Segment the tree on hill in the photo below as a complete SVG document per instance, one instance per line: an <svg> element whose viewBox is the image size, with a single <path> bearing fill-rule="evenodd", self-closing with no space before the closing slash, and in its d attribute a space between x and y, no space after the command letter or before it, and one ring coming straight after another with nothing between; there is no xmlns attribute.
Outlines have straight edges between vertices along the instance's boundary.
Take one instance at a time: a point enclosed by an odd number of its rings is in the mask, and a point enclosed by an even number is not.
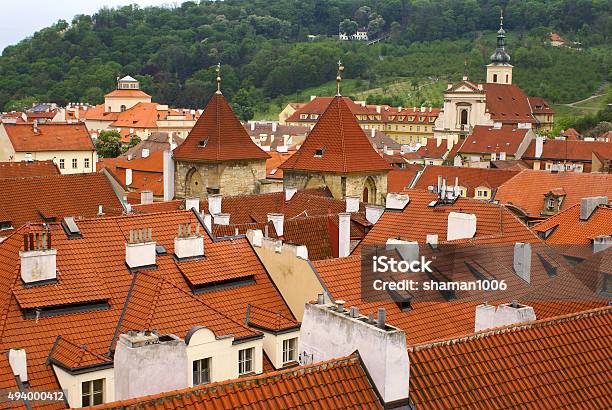
<svg viewBox="0 0 612 410"><path fill-rule="evenodd" d="M339 31L349 37L349 38L356 33L358 27L358 23L352 20L348 19L344 19L340 24L339 27Z"/></svg>

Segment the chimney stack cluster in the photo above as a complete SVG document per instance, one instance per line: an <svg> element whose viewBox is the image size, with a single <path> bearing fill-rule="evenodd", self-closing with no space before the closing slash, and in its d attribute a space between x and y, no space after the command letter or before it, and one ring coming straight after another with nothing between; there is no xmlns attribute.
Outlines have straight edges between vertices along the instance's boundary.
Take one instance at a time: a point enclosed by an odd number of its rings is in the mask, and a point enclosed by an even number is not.
<svg viewBox="0 0 612 410"><path fill-rule="evenodd" d="M178 225L178 234L174 241L174 254L178 259L195 258L204 256L204 237L200 235L200 223L196 224L195 229L192 229L192 224L190 223Z"/></svg>
<svg viewBox="0 0 612 410"><path fill-rule="evenodd" d="M24 250L20 252L20 271L21 277L24 283L28 284L37 282L54 280L57 278L56 261L57 251L51 248L51 231L47 231L40 233L34 233L24 234L23 238L24 244Z"/></svg>
<svg viewBox="0 0 612 410"><path fill-rule="evenodd" d="M146 266L152 266L156 264L156 243L152 239L152 228L142 228L140 229L131 229L129 232L129 237L126 246L125 262L130 269Z"/></svg>

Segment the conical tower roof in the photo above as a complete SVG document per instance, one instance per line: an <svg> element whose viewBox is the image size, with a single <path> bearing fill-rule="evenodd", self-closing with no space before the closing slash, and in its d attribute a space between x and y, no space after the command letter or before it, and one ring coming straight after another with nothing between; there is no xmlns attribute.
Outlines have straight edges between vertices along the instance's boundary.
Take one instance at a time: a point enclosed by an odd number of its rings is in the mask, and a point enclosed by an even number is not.
<svg viewBox="0 0 612 410"><path fill-rule="evenodd" d="M389 165L374 149L348 106L344 97L336 96L331 102L297 152L282 164L281 168L287 170L298 170L343 173L350 173L380 171L386 171L390 169Z"/></svg>
<svg viewBox="0 0 612 410"><path fill-rule="evenodd" d="M227 101L221 93L215 93L209 102L198 120L183 143L173 151L174 158L179 160L202 161L211 161L215 162L233 160L266 159L270 156L254 143L232 110Z"/></svg>

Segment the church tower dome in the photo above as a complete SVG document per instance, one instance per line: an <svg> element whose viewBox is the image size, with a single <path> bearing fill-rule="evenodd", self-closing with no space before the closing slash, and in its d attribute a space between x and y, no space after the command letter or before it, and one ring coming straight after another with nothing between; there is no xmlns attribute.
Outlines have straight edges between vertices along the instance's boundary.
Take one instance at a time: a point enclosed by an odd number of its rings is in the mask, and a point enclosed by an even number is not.
<svg viewBox="0 0 612 410"><path fill-rule="evenodd" d="M510 65L510 57L505 48L505 35L506 33L503 27L503 13L500 17L500 27L497 33L497 45L495 51L490 58L491 62L487 67L487 83L510 84L512 83L512 65Z"/></svg>

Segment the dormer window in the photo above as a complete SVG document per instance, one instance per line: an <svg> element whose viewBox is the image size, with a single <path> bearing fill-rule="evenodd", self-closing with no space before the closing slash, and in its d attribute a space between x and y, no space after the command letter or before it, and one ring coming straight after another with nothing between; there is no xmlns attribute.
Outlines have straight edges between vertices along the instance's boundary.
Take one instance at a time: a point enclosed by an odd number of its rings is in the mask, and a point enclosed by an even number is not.
<svg viewBox="0 0 612 410"><path fill-rule="evenodd" d="M203 138L205 139L200 140L198 145L201 147L205 147L206 146L208 142L208 138Z"/></svg>
<svg viewBox="0 0 612 410"><path fill-rule="evenodd" d="M546 201L546 206L547 210L552 211L554 211L556 207L556 202L555 198L551 197L549 197Z"/></svg>
<svg viewBox="0 0 612 410"><path fill-rule="evenodd" d="M321 147L323 148L316 149L315 152L314 156L317 157L322 157L324 155L325 151L325 147Z"/></svg>

